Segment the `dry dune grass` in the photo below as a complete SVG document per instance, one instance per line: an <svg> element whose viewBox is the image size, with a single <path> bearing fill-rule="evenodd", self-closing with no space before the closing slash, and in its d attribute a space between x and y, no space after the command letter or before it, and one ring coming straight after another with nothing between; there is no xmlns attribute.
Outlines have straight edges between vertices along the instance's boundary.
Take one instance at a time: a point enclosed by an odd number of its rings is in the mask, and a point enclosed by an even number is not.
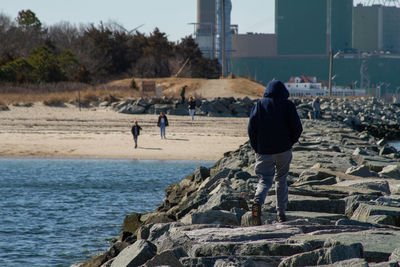
<svg viewBox="0 0 400 267"><path fill-rule="evenodd" d="M264 86L260 84L244 78L231 78L212 80L197 78L160 78L150 79L134 78L139 90L130 88L132 78L115 81L96 86L78 85L71 84L66 87L56 89L50 91L45 87L32 90L32 88L14 90L13 88L8 88L4 90L0 90L0 102L4 105L27 105L41 101L44 105L57 106L70 102L78 102L79 92L81 104L85 106L92 102L107 101L113 98L121 99L132 98L136 98L142 96L154 96L156 93L141 93L142 81L155 81L157 87L163 88L163 95L168 97L179 98L182 86L187 85L186 96L192 95L198 98L213 98L218 96L225 97L233 96L234 97L241 97L245 95L251 98L256 98L261 97L264 90ZM210 82L214 85L210 87Z"/></svg>
<svg viewBox="0 0 400 267"><path fill-rule="evenodd" d="M257 98L262 96L265 88L263 85L245 78L230 78L215 80L210 80L198 78L161 78L147 79L135 78L135 82L140 89L143 81L155 81L157 87L163 88L163 94L169 97L173 97L178 98L182 87L186 84L188 86L186 90L186 95L192 95L207 98L207 81L215 81L217 84L221 82L221 89L223 83L227 83L227 88L235 98L235 94L246 95L252 98ZM128 87L133 79L124 79L122 80L114 81L106 84L110 86L115 86ZM226 95L221 94L224 98ZM213 90L219 90L214 88L213 88Z"/></svg>
<svg viewBox="0 0 400 267"><path fill-rule="evenodd" d="M8 105L25 105L38 102L41 102L46 105L52 105L56 106L63 103L74 102L78 102L79 95L79 91L71 91L67 92L56 92L46 93L42 92L36 93L32 92L28 93L0 93L0 100L3 104ZM104 87L100 88L96 88L88 87L88 88L80 90L80 100L83 105L87 105L91 102L98 101L107 101L113 98L117 98L122 99L136 97L140 96L140 93L136 90L131 89L129 90L115 89Z"/></svg>

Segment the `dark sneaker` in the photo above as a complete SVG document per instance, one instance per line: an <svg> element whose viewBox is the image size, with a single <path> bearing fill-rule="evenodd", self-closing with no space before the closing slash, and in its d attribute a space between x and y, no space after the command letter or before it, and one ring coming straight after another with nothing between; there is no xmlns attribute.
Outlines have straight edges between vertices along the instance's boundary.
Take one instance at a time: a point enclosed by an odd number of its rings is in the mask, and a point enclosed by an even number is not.
<svg viewBox="0 0 400 267"><path fill-rule="evenodd" d="M285 222L287 219L285 214L278 214L278 222Z"/></svg>
<svg viewBox="0 0 400 267"><path fill-rule="evenodd" d="M257 202L255 202L252 206L252 224L255 226L257 226L261 225L261 207L259 203Z"/></svg>

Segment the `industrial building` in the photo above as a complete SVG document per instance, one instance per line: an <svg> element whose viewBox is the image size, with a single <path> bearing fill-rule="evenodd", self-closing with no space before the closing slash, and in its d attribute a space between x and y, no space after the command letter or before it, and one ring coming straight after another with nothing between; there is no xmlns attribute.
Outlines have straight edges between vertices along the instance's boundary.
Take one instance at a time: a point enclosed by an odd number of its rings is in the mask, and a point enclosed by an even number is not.
<svg viewBox="0 0 400 267"><path fill-rule="evenodd" d="M374 5L370 6L365 6L361 4L354 7L353 12L354 16L353 21L353 47L361 51L382 51L391 53L400 54L400 8L393 6Z"/></svg>
<svg viewBox="0 0 400 267"><path fill-rule="evenodd" d="M253 33L239 34L231 31L225 36L230 39L226 42L232 47L225 50L228 59L225 63L230 66L233 74L254 79L264 84L274 78L289 82L290 77L301 76L315 76L320 80L328 81L329 77L330 53L336 54L333 60L333 85L365 88L378 86L381 90L394 91L400 86L400 24L400 7L390 6L379 4L353 6L353 0L275 0L275 33ZM206 29L201 25L207 25L213 21L217 22L217 6L219 0L198 0L198 7L203 8L198 15L198 29ZM196 32L196 39L204 54L211 50L210 57L216 57L221 50L217 40L221 41L221 34L217 35L215 26L215 32L209 37L208 46L204 45L204 32L211 32L206 30ZM214 6L214 13L216 17L206 16L206 10L211 11ZM230 20L230 15L225 13L225 18ZM230 28L225 24L225 29Z"/></svg>
<svg viewBox="0 0 400 267"><path fill-rule="evenodd" d="M232 6L231 0L197 0L197 18L195 35L196 41L204 55L210 58L217 58L223 68L223 75L227 76L231 71L231 58L230 58L232 50L231 25L231 20L230 18Z"/></svg>

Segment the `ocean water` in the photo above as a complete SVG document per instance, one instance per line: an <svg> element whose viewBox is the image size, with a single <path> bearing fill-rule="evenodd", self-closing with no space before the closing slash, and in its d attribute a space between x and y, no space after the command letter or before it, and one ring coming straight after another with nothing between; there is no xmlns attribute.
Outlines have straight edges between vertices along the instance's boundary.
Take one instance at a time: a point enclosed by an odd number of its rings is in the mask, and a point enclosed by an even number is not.
<svg viewBox="0 0 400 267"><path fill-rule="evenodd" d="M104 252L110 245L110 239L118 236L122 229L122 223L125 216L134 212L144 213L153 211L165 198L165 189L168 185L179 182L183 178L194 171L198 166L212 167L213 162L207 161L102 160L77 159L0 159L0 266L67 266L86 259L91 255Z"/></svg>
<svg viewBox="0 0 400 267"><path fill-rule="evenodd" d="M394 141L396 142L391 142L390 144L399 151L400 151L400 141Z"/></svg>

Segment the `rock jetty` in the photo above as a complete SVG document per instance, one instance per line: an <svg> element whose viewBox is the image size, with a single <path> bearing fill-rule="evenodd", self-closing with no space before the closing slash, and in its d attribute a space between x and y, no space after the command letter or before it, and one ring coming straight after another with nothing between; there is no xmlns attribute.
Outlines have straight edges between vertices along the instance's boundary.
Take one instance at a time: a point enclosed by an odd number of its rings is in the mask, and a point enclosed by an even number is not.
<svg viewBox="0 0 400 267"><path fill-rule="evenodd" d="M355 98L325 98L321 100L322 119L333 121L340 121L359 131L366 131L370 134L376 137L390 139L400 139L400 104L388 104L382 99L371 97L359 97ZM181 104L180 100L167 98L149 98L129 99L121 101L115 98L110 97L110 101L97 104L104 108L110 108L120 113L133 114L158 114L161 112L171 115L188 115L188 108L186 104ZM243 98L231 98L216 98L212 100L200 99L196 99L196 116L228 117L232 116L237 117L248 117L252 108L256 101L247 97ZM312 99L308 98L294 100L298 110L302 119L311 118L312 114Z"/></svg>
<svg viewBox="0 0 400 267"><path fill-rule="evenodd" d="M382 103L376 99L334 99L322 101L323 120L308 120L311 113L311 100L295 100L305 130L299 142L293 148L293 159L288 179L289 189L289 201L287 211L288 222L278 223L275 212L275 193L272 187L262 210L263 226L251 226L250 201L254 195L257 181L254 171L255 156L248 143L243 144L238 150L228 152L210 168L201 166L179 183L167 186L165 199L155 212L146 214L134 213L125 217L121 235L107 251L84 262L74 264L73 267L116 266L213 266L217 267L236 266L400 266L400 154L386 143L385 139L378 139L373 135L390 138L381 128L377 134L374 130L376 125L392 126L394 136L398 134L399 120L399 107Z"/></svg>

